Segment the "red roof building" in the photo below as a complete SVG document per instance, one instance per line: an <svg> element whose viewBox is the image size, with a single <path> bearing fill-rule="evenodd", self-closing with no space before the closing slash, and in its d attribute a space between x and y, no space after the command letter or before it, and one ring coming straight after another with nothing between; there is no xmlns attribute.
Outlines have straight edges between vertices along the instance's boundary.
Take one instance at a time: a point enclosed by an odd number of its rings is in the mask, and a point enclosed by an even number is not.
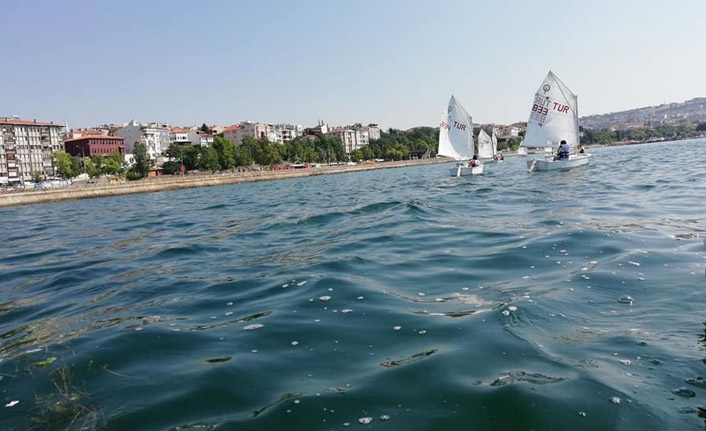
<svg viewBox="0 0 706 431"><path fill-rule="evenodd" d="M125 152L124 139L120 137L110 136L89 135L82 137L64 141L65 151L73 156L80 157L99 155L107 157L116 151L124 156Z"/></svg>

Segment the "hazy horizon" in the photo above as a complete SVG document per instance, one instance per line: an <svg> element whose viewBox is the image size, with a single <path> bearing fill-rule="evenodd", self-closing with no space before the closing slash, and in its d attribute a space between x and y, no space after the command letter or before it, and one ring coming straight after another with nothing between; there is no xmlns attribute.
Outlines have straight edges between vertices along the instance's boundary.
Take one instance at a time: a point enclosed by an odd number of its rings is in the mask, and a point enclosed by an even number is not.
<svg viewBox="0 0 706 431"><path fill-rule="evenodd" d="M556 73L579 98L580 117L706 97L706 82L702 77L701 43L706 37L700 18L706 15L706 2L686 1L666 4L650 1L560 3L547 1L495 3L398 1L375 2L368 0L342 4L321 1L289 2L163 1L110 3L82 1L66 3L44 1L5 3L0 34L8 47L1 72L0 115L67 123L73 128L136 120L165 122L176 125L231 124L246 120L314 126L319 119L331 124L378 123L381 127L404 129L415 126L436 126L451 94L463 104L477 123L526 121L534 93L549 69Z"/></svg>

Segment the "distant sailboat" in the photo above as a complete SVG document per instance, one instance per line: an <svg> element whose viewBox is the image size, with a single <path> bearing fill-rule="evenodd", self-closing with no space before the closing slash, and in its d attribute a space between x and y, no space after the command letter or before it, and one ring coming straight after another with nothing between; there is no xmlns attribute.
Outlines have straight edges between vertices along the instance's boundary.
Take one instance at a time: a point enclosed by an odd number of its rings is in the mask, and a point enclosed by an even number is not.
<svg viewBox="0 0 706 431"><path fill-rule="evenodd" d="M449 102L447 110L444 114L440 125L439 144L438 155L445 156L460 161L452 171L453 176L475 175L483 173L483 164L471 167L468 161L472 158L474 151L472 118L452 94Z"/></svg>
<svg viewBox="0 0 706 431"><path fill-rule="evenodd" d="M481 128L477 137L478 143L478 155L481 160L493 160L494 158L493 144L491 136L489 135Z"/></svg>
<svg viewBox="0 0 706 431"><path fill-rule="evenodd" d="M586 154L575 154L579 143L578 107L577 96L555 75L550 71L536 92L532 109L528 122L526 134L521 146L525 148L548 148L555 149L559 147L561 141L566 141L570 149L568 158L557 159L551 154L527 162L528 168L530 172L536 171L566 169L588 164L592 155Z"/></svg>
<svg viewBox="0 0 706 431"><path fill-rule="evenodd" d="M498 140L497 142L497 137L495 128L493 128L492 131L491 138L493 153L493 157L496 161L501 162L504 160L501 158L499 158L503 155L498 155L497 146Z"/></svg>

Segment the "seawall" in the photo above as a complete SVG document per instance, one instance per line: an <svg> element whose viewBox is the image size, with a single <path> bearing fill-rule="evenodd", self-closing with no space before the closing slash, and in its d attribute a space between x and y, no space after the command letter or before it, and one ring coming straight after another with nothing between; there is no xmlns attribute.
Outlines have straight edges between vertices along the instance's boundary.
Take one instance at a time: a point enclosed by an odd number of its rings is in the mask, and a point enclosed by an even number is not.
<svg viewBox="0 0 706 431"><path fill-rule="evenodd" d="M105 197L202 187L208 187L239 183L276 180L321 175L338 174L379 169L405 167L449 162L451 159L439 159L411 160L365 164L350 166L328 166L316 168L280 170L270 170L239 172L232 173L227 172L211 175L177 176L161 176L133 182L126 182L117 184L89 186L81 188L71 188L53 189L38 191L18 192L0 195L0 207L56 202L71 200Z"/></svg>

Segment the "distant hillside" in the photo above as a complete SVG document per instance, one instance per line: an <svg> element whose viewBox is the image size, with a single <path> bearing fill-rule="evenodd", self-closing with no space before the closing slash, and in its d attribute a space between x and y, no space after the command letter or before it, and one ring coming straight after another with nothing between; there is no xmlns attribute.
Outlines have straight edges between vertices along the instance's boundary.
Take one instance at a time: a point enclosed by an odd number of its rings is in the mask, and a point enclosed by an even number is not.
<svg viewBox="0 0 706 431"><path fill-rule="evenodd" d="M639 127L654 127L662 125L668 125L690 123L696 123L706 121L706 98L696 98L680 103L673 103L599 115L594 115L580 118L580 123L584 128L599 129L625 129Z"/></svg>

